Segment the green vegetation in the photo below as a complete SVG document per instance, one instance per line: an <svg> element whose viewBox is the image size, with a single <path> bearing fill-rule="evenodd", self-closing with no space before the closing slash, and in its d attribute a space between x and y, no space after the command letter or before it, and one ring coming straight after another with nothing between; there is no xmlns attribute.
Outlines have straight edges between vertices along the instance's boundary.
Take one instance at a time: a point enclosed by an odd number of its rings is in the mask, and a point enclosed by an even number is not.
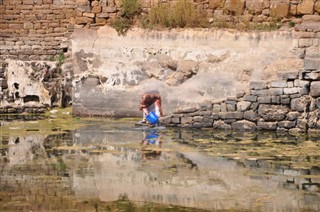
<svg viewBox="0 0 320 212"><path fill-rule="evenodd" d="M139 15L141 12L141 6L138 0L121 0L121 10L118 17L112 22L111 26L117 31L119 35L125 35L126 33L130 28L133 25L135 17Z"/></svg>
<svg viewBox="0 0 320 212"><path fill-rule="evenodd" d="M147 16L142 16L141 14L142 8L138 0L122 0L121 9L119 16L115 19L111 25L118 33L120 35L125 35L132 25L137 21L145 28L152 28L156 27L161 28L174 28L181 27L179 28L190 27L208 27L208 22L204 16L205 12L198 11L194 4L188 0L178 0L175 4L170 3L166 3L160 4L151 8Z"/></svg>
<svg viewBox="0 0 320 212"><path fill-rule="evenodd" d="M63 64L65 60L65 56L64 53L59 53L61 54L53 56L49 59L52 61L56 61L58 65L62 65Z"/></svg>
<svg viewBox="0 0 320 212"><path fill-rule="evenodd" d="M224 28L240 30L246 30L265 31L273 31L278 29L282 27L282 25L280 21L276 20L273 21L268 23L263 23L245 22L241 22L236 19L237 20L232 21L228 21L217 19L218 20L214 20L211 24L210 27L220 28Z"/></svg>
<svg viewBox="0 0 320 212"><path fill-rule="evenodd" d="M187 27L207 27L207 22L203 14L205 14L200 12L202 11L198 11L193 3L187 0L179 0L174 4L172 5L168 3L166 4L162 4L158 6L152 7L149 13L147 18L149 25L164 27L174 28L178 27L182 28Z"/></svg>
<svg viewBox="0 0 320 212"><path fill-rule="evenodd" d="M206 12L199 8L191 0L178 0L175 2L161 2L158 4L151 7L147 14L142 13L142 7L138 0L121 0L121 9L118 16L110 25L117 31L119 35L125 35L130 28L134 25L139 25L145 28L153 29L170 28L200 27L213 28L225 28L241 30L273 31L279 29L283 25L280 20L274 20L268 23L264 22L263 23L240 21L242 20L239 15L228 20L221 18L211 18L210 23L206 16ZM288 24L289 28L294 26L294 22L289 22Z"/></svg>

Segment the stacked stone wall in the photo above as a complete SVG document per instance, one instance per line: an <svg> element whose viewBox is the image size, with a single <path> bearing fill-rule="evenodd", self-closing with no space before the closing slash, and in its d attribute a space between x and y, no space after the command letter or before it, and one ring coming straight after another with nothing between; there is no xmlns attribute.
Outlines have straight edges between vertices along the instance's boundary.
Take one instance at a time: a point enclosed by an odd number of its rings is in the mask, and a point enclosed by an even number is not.
<svg viewBox="0 0 320 212"><path fill-rule="evenodd" d="M288 71L284 73L278 73L278 80L256 81L249 82L249 91L237 93L236 97L230 97L223 100L217 100L207 101L197 107L176 110L174 114L161 118L162 124L168 126L183 127L206 128L211 128L242 131L269 130L298 132L305 131L320 130L320 55L319 30L310 28L307 31L303 26L310 24L310 19L318 19L318 16L304 16L301 27L296 30L293 50L297 52L298 56L304 60L304 69Z"/></svg>
<svg viewBox="0 0 320 212"><path fill-rule="evenodd" d="M50 60L55 56L67 52L70 47L70 38L74 28L87 28L96 29L111 22L121 10L121 1L116 1L96 0L92 1L86 0L2 0L0 3L0 59L39 60ZM250 22L260 23L277 21L287 22L291 21L293 25L301 23L303 15L318 15L320 11L320 0L304 0L300 1L292 0L265 0L261 1L245 0L236 1L228 0L211 0L207 1L193 1L208 18L209 22L230 21L239 20L242 24ZM172 1L161 1L142 0L143 11L147 12L152 6ZM320 28L314 21L306 26L307 27Z"/></svg>
<svg viewBox="0 0 320 212"><path fill-rule="evenodd" d="M320 130L320 66L316 63L311 64L307 59L305 62L305 69L298 72L288 72L279 76L280 80L250 82L250 91L238 93L236 97L232 97L222 100L215 100L205 102L198 107L183 109L179 109L172 114L161 119L162 123L167 126L203 128L212 128L228 130L244 131L267 130L288 131L299 132L303 131Z"/></svg>
<svg viewBox="0 0 320 212"><path fill-rule="evenodd" d="M111 23L121 10L121 1L90 0L0 0L0 87L1 113L24 112L24 109L29 101L39 103L39 109L29 111L44 111L43 107L53 106L63 94L67 89L69 99L71 91L71 81L74 76L73 69L74 64L70 57L72 52L70 39L75 29L98 29L102 26ZM259 23L266 23L276 21L294 24L296 46L295 50L299 58L305 59L305 72L311 70L310 66L319 66L320 10L320 0L304 0L300 1L288 0L263 0L259 1L243 0L239 1L225 0L211 0L207 1L194 1L201 11L205 13L210 23L221 21L230 21L239 20L242 24L250 22ZM40 82L34 81L34 83L44 84L46 90L43 96L29 94L21 95L25 89L20 82L17 89L14 82L8 82L8 65L14 61L32 61L55 60L59 62L59 56L67 58L61 68L63 72L58 75L63 78L63 86L56 91L50 82ZM144 15L152 6L172 1L161 1L142 0ZM317 80L318 69L304 74L300 80ZM38 72L43 77L46 73L46 68L40 70L36 68L34 73ZM297 85L293 88L289 87L285 89L298 89ZM309 87L316 86L316 83L312 83ZM261 100L265 96L256 96ZM273 86L269 89L277 90ZM289 96L290 101L293 97ZM48 97L52 100L47 101Z"/></svg>

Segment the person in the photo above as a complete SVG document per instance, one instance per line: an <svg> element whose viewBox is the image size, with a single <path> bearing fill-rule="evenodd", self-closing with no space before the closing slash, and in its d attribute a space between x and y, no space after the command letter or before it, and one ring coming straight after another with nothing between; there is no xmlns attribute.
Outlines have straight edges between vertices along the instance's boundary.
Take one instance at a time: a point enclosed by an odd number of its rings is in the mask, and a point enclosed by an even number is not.
<svg viewBox="0 0 320 212"><path fill-rule="evenodd" d="M146 116L152 111L154 111L158 117L162 117L163 115L161 104L161 96L159 92L160 91L154 90L150 91L148 91L142 94L141 96L140 107L140 111L141 109L143 113L143 117L142 121L139 122L141 123L147 123Z"/></svg>

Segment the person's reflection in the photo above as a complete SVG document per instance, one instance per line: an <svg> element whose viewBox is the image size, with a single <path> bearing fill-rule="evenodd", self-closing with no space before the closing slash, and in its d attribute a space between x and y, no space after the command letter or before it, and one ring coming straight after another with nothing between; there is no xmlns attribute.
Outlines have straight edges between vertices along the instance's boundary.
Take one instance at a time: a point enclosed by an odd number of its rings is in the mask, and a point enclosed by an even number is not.
<svg viewBox="0 0 320 212"><path fill-rule="evenodd" d="M161 138L162 137L158 135L156 131L151 131L144 132L144 138L141 143L142 147L141 150L142 156L142 160L160 159L161 154L161 150L160 150L162 143Z"/></svg>

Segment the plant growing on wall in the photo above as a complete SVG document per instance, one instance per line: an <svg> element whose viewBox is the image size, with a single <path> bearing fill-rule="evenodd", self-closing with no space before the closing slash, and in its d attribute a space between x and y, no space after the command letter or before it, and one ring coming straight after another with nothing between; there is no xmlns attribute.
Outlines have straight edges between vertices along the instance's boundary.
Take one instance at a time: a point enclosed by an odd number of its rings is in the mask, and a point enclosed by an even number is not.
<svg viewBox="0 0 320 212"><path fill-rule="evenodd" d="M134 23L134 18L140 14L141 12L141 6L138 0L121 0L121 10L118 15L111 25L118 33L120 35L125 35L126 33Z"/></svg>
<svg viewBox="0 0 320 212"><path fill-rule="evenodd" d="M204 12L199 11L191 1L187 0L179 0L172 5L171 3L167 3L161 4L157 6L152 7L149 12L148 17L149 27L155 26L166 27L182 27L180 28L187 27L204 27L207 25L207 21L204 15Z"/></svg>

